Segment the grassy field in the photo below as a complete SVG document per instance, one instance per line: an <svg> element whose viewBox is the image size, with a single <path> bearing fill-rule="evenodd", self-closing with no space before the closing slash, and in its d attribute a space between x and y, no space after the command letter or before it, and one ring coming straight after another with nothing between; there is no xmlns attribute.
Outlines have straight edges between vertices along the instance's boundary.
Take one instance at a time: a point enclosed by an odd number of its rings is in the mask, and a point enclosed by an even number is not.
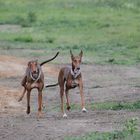
<svg viewBox="0 0 140 140"><path fill-rule="evenodd" d="M83 49L85 56L85 63L93 63L104 64L109 63L127 65L138 64L140 61L140 39L139 41L140 33L140 4L139 0L132 0L134 1L126 0L83 0L66 0L68 1L62 0L29 0L31 1L23 0L20 1L16 0L8 0L4 1L0 0L0 54L6 54L11 53L12 55L25 56L44 56L48 53L54 53L54 51L58 50L63 54L68 54L70 49L74 50L75 52L79 52L80 49ZM27 51L24 53L23 49L30 49L45 50L39 53ZM23 50L18 53L14 53L17 48ZM6 51L10 49L13 51ZM6 26L8 23L8 27Z"/></svg>

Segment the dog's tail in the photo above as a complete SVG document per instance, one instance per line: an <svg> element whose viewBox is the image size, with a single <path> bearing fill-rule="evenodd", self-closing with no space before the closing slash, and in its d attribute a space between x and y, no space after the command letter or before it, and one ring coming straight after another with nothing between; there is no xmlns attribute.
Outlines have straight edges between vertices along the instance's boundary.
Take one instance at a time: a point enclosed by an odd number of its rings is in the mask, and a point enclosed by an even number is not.
<svg viewBox="0 0 140 140"><path fill-rule="evenodd" d="M49 62L53 60L58 56L59 52L57 52L55 56L52 58L41 63L40 66L44 65L44 64Z"/></svg>
<svg viewBox="0 0 140 140"><path fill-rule="evenodd" d="M54 84L44 86L47 88L50 87L58 86L58 83Z"/></svg>

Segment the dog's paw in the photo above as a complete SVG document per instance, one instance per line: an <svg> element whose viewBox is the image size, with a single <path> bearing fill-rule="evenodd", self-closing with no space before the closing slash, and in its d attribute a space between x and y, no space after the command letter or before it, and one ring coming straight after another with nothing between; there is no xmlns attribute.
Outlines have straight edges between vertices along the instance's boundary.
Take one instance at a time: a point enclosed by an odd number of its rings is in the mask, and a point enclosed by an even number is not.
<svg viewBox="0 0 140 140"><path fill-rule="evenodd" d="M30 114L30 106L28 106L27 109L26 113L29 114Z"/></svg>
<svg viewBox="0 0 140 140"><path fill-rule="evenodd" d="M42 111L41 113L40 110L37 114L37 119L39 119L43 117Z"/></svg>
<svg viewBox="0 0 140 140"><path fill-rule="evenodd" d="M71 107L69 106L68 105L67 110L70 111Z"/></svg>
<svg viewBox="0 0 140 140"><path fill-rule="evenodd" d="M67 114L65 112L63 115L63 118L67 118Z"/></svg>
<svg viewBox="0 0 140 140"><path fill-rule="evenodd" d="M84 109L83 107L82 112L86 113L87 111L85 107Z"/></svg>

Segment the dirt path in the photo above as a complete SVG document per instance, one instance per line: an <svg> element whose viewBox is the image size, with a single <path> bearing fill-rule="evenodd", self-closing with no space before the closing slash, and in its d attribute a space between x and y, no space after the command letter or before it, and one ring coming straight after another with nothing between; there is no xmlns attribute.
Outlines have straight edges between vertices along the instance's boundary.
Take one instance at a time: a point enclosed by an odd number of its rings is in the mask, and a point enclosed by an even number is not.
<svg viewBox="0 0 140 140"><path fill-rule="evenodd" d="M88 113L82 113L80 109L72 109L72 111L68 113L68 119L63 119L59 110L60 103L59 100L59 89L57 86L56 88L44 89L43 102L46 108L43 111L43 118L38 120L36 115L37 113L37 94L35 90L32 92L31 99L31 114L26 116L26 97L20 104L17 100L22 90L20 82L24 73L25 68L27 60L20 59L15 57L7 56L0 56L0 118L0 140L33 140L31 139L38 140L62 140L65 136L78 135L82 135L88 132L99 131L107 131L118 130L122 129L124 121L128 118L136 117L140 118L140 110L132 111L120 110L122 111L113 111L109 110L99 111L98 110L92 111L90 106L88 106ZM120 101L131 102L136 101L140 99L140 84L140 75L139 66L133 67L120 66L110 65L106 66L96 65L82 65L82 69L84 81L84 90L86 102L88 105L92 102ZM45 83L55 83L57 79L57 75L60 67L62 67L58 65L46 65L42 68L45 74ZM74 104L80 105L80 98L78 89L70 91L70 99L73 105Z"/></svg>

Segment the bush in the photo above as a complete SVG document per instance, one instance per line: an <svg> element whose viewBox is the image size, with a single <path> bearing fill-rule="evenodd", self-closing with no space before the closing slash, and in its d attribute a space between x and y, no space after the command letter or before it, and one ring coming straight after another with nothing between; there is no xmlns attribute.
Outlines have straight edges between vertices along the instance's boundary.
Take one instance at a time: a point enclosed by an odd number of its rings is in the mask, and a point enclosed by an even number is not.
<svg viewBox="0 0 140 140"><path fill-rule="evenodd" d="M22 37L18 37L14 39L14 41L25 42L33 42L33 40L31 36L20 36Z"/></svg>
<svg viewBox="0 0 140 140"><path fill-rule="evenodd" d="M23 17L24 16L17 16L13 19L11 23L18 24L22 26L23 27L30 27L32 23L36 22L37 18L35 13L33 12L29 12L28 11L27 16Z"/></svg>
<svg viewBox="0 0 140 140"><path fill-rule="evenodd" d="M35 13L33 12L29 12L27 16L27 21L30 23L36 22L37 18Z"/></svg>

